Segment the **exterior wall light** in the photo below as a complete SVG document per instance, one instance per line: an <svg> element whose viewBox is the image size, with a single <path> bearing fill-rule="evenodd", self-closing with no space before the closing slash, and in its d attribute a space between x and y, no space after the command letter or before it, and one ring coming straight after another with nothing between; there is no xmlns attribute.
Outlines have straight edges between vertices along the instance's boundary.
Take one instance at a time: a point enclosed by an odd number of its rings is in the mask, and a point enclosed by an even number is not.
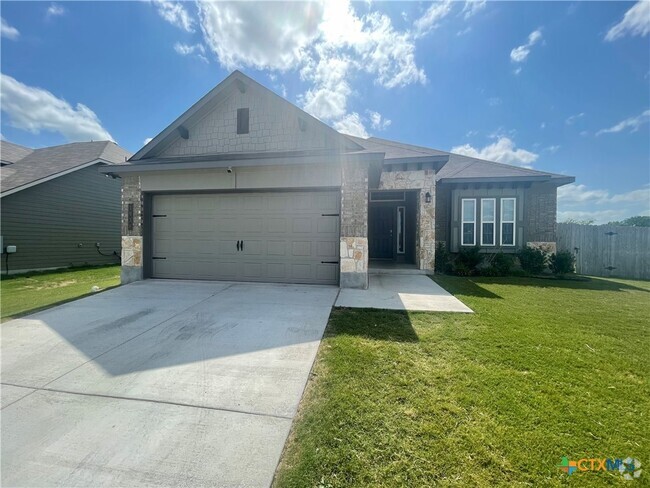
<svg viewBox="0 0 650 488"><path fill-rule="evenodd" d="M427 203L431 203L432 199L431 193L430 192L426 192L425 197L425 202Z"/></svg>

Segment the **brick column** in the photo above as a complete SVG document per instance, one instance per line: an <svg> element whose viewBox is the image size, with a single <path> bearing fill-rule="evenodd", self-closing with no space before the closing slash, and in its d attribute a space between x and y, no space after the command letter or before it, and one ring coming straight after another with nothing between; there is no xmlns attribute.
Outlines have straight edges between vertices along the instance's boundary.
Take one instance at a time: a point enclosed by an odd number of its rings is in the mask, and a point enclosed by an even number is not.
<svg viewBox="0 0 650 488"><path fill-rule="evenodd" d="M368 163L342 163L341 203L340 220L341 224L340 245L340 288L356 288L367 289L368 283Z"/></svg>
<svg viewBox="0 0 650 488"><path fill-rule="evenodd" d="M139 176L122 176L122 219L121 226L122 230L121 273L121 282L124 284L143 279L143 250L142 233L143 211L143 200L142 196Z"/></svg>

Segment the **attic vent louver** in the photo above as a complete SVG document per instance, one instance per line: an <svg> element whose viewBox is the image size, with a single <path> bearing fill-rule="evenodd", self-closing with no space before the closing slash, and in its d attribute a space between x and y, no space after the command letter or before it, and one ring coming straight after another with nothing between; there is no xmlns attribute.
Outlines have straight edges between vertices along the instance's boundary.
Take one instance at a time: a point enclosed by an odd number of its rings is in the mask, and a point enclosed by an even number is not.
<svg viewBox="0 0 650 488"><path fill-rule="evenodd" d="M298 122L299 128L301 132L305 132L307 128L307 126L306 122L303 118L299 117L298 120Z"/></svg>
<svg viewBox="0 0 650 488"><path fill-rule="evenodd" d="M183 139L188 139L189 137L189 133L188 129L181 125L181 126L178 127L178 131L180 135Z"/></svg>
<svg viewBox="0 0 650 488"><path fill-rule="evenodd" d="M237 134L249 134L249 108L241 108L237 110Z"/></svg>

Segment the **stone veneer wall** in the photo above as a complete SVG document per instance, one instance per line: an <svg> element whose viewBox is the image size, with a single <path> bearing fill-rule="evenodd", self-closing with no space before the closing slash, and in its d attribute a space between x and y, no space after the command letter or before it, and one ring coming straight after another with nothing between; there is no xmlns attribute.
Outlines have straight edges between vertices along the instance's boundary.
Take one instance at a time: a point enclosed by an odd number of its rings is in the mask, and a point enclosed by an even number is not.
<svg viewBox="0 0 650 488"><path fill-rule="evenodd" d="M122 232L121 273L121 282L124 284L143 279L143 240L142 236L143 218L143 201L139 176L122 176L122 220L121 224ZM129 229L129 204L133 204L132 227Z"/></svg>
<svg viewBox="0 0 650 488"><path fill-rule="evenodd" d="M414 171L402 171L382 172L380 181L379 190L419 190L418 201L416 243L416 256L419 269L433 271L435 258L435 204L436 200L435 189L435 172L431 170L418 170ZM426 203L426 192L431 194L431 203Z"/></svg>
<svg viewBox="0 0 650 488"><path fill-rule="evenodd" d="M368 283L368 163L342 163L341 203L340 220L341 224L340 245L340 287L345 288L358 288L367 289Z"/></svg>

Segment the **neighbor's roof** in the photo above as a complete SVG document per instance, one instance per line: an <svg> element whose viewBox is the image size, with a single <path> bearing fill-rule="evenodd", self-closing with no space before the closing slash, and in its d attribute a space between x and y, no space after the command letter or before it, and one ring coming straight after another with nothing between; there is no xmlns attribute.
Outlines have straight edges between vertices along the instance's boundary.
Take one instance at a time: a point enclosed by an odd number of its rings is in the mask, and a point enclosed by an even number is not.
<svg viewBox="0 0 650 488"><path fill-rule="evenodd" d="M0 172L0 184L2 195L13 193L99 162L114 163L122 162L131 155L112 141L83 142L73 143L37 149L26 148L6 141L0 141L0 159L5 163L12 163L3 166Z"/></svg>
<svg viewBox="0 0 650 488"><path fill-rule="evenodd" d="M6 141L2 140L0 143L0 159L2 163L14 163L23 158L32 152L33 152L33 149L22 146Z"/></svg>
<svg viewBox="0 0 650 488"><path fill-rule="evenodd" d="M530 180L555 180L560 186L575 181L575 177L529 169L511 165L484 160L463 155L373 137L365 139L347 136L370 151L385 152L385 163L397 162L406 159L427 156L445 156L449 158L447 162L436 174L436 180L443 183L485 181Z"/></svg>

